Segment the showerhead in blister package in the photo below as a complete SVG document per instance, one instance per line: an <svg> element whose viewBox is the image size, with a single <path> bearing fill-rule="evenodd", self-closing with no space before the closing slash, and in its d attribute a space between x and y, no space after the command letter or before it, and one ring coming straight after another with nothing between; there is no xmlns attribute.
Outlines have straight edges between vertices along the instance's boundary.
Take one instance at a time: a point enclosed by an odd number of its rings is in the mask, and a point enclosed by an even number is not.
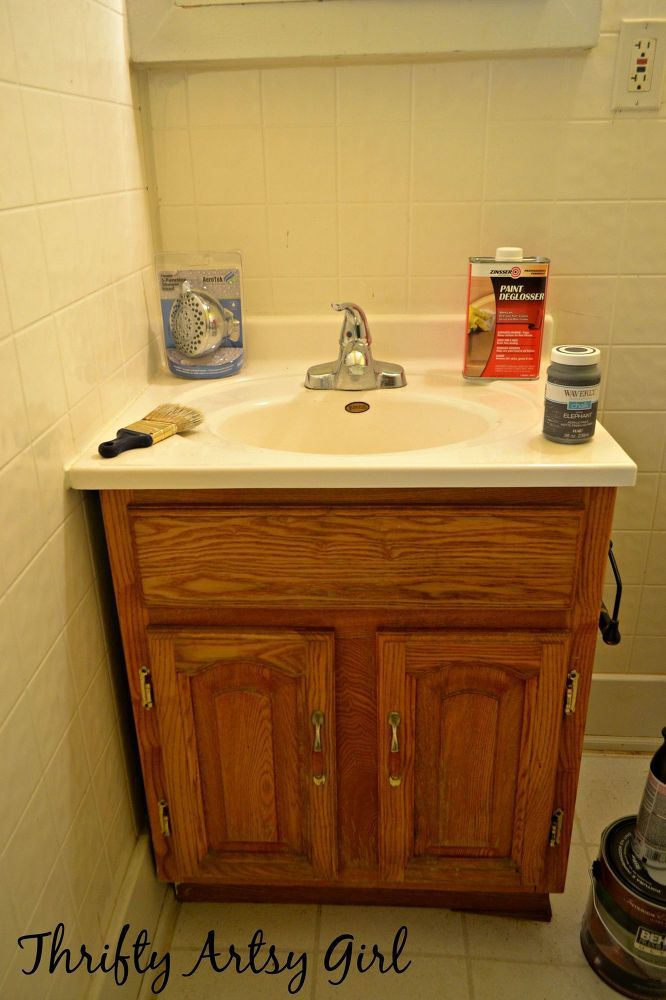
<svg viewBox="0 0 666 1000"><path fill-rule="evenodd" d="M218 378L235 374L243 364L243 324L240 255L236 253L212 254L160 254L157 258L157 272L167 365L174 375L191 378Z"/></svg>

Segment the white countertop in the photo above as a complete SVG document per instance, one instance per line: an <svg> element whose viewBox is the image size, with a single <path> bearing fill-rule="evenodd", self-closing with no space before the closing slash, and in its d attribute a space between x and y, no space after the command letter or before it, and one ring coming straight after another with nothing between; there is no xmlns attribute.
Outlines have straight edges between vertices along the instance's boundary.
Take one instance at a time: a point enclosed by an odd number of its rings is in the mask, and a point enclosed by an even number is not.
<svg viewBox="0 0 666 1000"><path fill-rule="evenodd" d="M539 381L467 381L461 376L462 316L370 316L374 356L404 365L408 386L361 393L307 390L302 387L307 366L336 358L339 317L334 316L253 318L245 322L246 364L236 376L215 380L184 380L162 371L137 399L109 423L91 432L91 443L67 466L67 484L76 489L172 489L370 487L497 487L626 486L635 483L636 465L598 422L593 439L578 445L562 445L549 441L541 435L546 361ZM220 414L247 406L274 392L278 384L282 394L339 397L341 407L356 397L371 403L382 393L382 406L390 412L391 400L401 400L395 414L401 415L412 399L447 400L450 413L461 410L492 415L487 432L443 446L357 454L335 453L317 453L250 446L220 431ZM158 404L176 401L202 410L205 422L189 434L174 436L151 447L129 451L109 460L97 454L97 443L114 437L118 429L139 420Z"/></svg>

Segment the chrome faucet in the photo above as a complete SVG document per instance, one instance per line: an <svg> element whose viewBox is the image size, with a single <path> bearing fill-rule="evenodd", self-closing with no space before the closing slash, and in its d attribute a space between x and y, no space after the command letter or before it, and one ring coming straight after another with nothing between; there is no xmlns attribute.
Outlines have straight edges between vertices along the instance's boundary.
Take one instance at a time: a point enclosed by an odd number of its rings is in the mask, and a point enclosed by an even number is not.
<svg viewBox="0 0 666 1000"><path fill-rule="evenodd" d="M345 313L339 339L340 352L336 361L311 366L306 372L305 387L312 389L366 390L386 387L400 387L406 385L406 379L403 367L394 363L378 361L373 358L370 345L372 340L366 316L362 308L352 303L332 303L333 309Z"/></svg>

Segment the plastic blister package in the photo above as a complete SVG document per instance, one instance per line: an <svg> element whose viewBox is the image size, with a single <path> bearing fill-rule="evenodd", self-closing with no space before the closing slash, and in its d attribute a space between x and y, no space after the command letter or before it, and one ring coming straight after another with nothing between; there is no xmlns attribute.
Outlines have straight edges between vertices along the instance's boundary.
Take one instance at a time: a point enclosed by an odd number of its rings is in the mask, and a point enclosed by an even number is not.
<svg viewBox="0 0 666 1000"><path fill-rule="evenodd" d="M161 253L156 256L156 270L163 330L166 363L172 374L186 378L220 378L232 375L239 371L244 362L243 325L242 273L240 252Z"/></svg>

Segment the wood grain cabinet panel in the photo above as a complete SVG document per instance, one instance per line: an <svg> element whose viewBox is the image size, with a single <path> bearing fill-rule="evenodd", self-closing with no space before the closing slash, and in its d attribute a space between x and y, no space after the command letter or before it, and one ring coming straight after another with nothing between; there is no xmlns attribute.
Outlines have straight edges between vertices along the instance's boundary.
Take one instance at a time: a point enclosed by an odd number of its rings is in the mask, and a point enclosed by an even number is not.
<svg viewBox="0 0 666 1000"><path fill-rule="evenodd" d="M136 509L130 518L146 606L197 607L217 600L238 606L300 608L434 607L449 608L483 601L490 606L509 607L518 602L529 608L569 608L572 603L583 520L581 511L523 507L486 510L462 506L451 509L429 505L378 507L363 510L289 506L242 510L231 507L216 509Z"/></svg>
<svg viewBox="0 0 666 1000"><path fill-rule="evenodd" d="M391 881L430 882L480 888L489 884L517 890L541 884L552 811L554 783L568 661L568 642L565 634L475 633L383 633L378 636L380 763L379 773L381 867L385 877ZM400 720L396 731L395 712Z"/></svg>
<svg viewBox="0 0 666 1000"><path fill-rule="evenodd" d="M180 899L243 899L436 905L548 917L548 892L563 890L615 492L606 488L506 489L108 491L101 496L158 873L175 884ZM576 713L565 713L565 692L576 678Z"/></svg>
<svg viewBox="0 0 666 1000"><path fill-rule="evenodd" d="M150 628L148 637L155 703L162 740L172 839L177 859L177 879L238 879L333 878L336 872L333 641L331 633L286 630L244 631ZM322 721L316 728L312 720L316 712Z"/></svg>

